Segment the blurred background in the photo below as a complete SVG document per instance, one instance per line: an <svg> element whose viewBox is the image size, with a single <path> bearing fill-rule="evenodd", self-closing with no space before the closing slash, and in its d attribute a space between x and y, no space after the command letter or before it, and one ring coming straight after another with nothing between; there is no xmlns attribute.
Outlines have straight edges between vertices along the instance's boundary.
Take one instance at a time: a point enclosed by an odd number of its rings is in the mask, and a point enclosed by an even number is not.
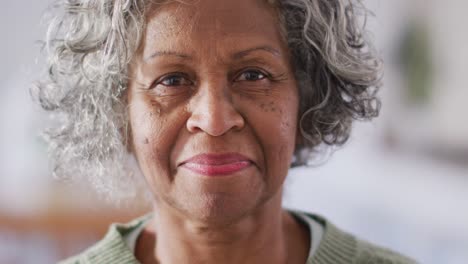
<svg viewBox="0 0 468 264"><path fill-rule="evenodd" d="M468 48L467 14L468 2L460 0L437 1L433 0L367 0L366 4L376 15L367 21L379 50L387 63L384 84L380 94L383 102L382 115L374 122L357 124L347 145L333 154L327 163L318 167L292 169L288 179L284 201L286 207L314 212L326 216L339 226L363 238L399 251L424 263L468 264ZM46 120L44 113L30 101L28 89L42 71L38 40L43 39L46 27L41 22L48 0L29 1L3 1L0 28L2 39L0 43L0 125L0 263L53 263L65 256L79 252L100 238L110 222L126 221L149 210L144 206L136 206L131 209L115 209L98 202L86 186L69 186L53 180L49 171L45 145L38 135Z"/></svg>

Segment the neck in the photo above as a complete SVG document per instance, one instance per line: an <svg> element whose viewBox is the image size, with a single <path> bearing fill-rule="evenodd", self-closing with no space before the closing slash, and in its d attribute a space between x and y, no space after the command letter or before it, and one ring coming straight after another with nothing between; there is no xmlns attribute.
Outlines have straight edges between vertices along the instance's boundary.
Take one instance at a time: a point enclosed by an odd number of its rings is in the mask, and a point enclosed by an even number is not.
<svg viewBox="0 0 468 264"><path fill-rule="evenodd" d="M142 263L235 263L295 263L288 255L297 256L302 256L300 262L306 259L308 243L303 241L304 237L302 230L289 214L281 209L281 194L268 201L253 213L224 225L215 225L198 221L189 220L170 213L160 208L156 211L154 220L147 231L153 239L152 250L146 250L152 252L152 261L142 261ZM294 248L302 250L301 254L290 252Z"/></svg>

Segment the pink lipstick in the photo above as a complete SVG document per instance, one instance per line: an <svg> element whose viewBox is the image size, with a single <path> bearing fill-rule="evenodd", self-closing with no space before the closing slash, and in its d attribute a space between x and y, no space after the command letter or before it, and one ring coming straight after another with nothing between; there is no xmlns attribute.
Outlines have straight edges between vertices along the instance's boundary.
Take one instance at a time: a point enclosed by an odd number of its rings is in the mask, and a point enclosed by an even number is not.
<svg viewBox="0 0 468 264"><path fill-rule="evenodd" d="M199 174L207 176L224 176L229 175L242 170L252 165L252 162L246 157L240 154L236 153L226 153L224 154L203 154L197 155L183 162L180 166Z"/></svg>

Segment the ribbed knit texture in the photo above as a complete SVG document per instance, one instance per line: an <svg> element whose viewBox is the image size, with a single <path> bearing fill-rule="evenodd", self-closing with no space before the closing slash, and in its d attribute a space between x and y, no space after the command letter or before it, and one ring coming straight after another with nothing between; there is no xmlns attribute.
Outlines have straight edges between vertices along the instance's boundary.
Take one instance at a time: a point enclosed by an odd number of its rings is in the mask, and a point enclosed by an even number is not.
<svg viewBox="0 0 468 264"><path fill-rule="evenodd" d="M104 238L82 253L58 263L61 264L112 264L140 264L132 252L125 243L123 239L123 236L139 226L144 224L151 218L151 214L149 214L134 220L127 224L112 224Z"/></svg>
<svg viewBox="0 0 468 264"><path fill-rule="evenodd" d="M321 242L316 252L312 257L310 254L305 264L412 264L417 262L387 249L385 249L361 240L339 229L322 217L315 215L294 211L293 214L301 214L302 217L313 218L323 224L325 231ZM126 225L118 224L112 224L108 232L104 238L96 244L84 252L61 262L58 264L140 264L123 240L123 235L144 224L150 219L150 214L133 221Z"/></svg>
<svg viewBox="0 0 468 264"><path fill-rule="evenodd" d="M355 255L357 243L355 238L338 230L334 226L329 223L325 223L325 232L320 245L315 255L308 258L307 264L318 264L335 263L333 264L349 263L349 261Z"/></svg>

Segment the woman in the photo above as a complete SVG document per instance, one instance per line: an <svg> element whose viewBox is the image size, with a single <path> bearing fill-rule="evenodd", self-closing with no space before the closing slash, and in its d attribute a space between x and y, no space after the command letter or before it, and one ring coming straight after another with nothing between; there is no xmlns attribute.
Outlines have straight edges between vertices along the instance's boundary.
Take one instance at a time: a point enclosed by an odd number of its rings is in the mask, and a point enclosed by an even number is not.
<svg viewBox="0 0 468 264"><path fill-rule="evenodd" d="M63 263L414 263L407 258L362 241L340 230L323 217L281 209L283 183L290 167L306 164L319 144L339 145L347 141L352 119L368 119L377 115L380 102L373 95L380 81L381 63L364 37L357 16L359 3L336 0L292 0L274 1L252 0L224 1L214 0L179 1L107 0L78 0L64 2L62 16L57 16L50 27L47 45L50 61L49 78L40 84L35 92L43 107L61 116L60 125L49 133L56 176L86 175L97 189L113 200L120 193L120 201L137 194L128 187L138 182L126 160L127 152L135 157L154 206L153 213L125 225L113 225L104 239L83 253Z"/></svg>

